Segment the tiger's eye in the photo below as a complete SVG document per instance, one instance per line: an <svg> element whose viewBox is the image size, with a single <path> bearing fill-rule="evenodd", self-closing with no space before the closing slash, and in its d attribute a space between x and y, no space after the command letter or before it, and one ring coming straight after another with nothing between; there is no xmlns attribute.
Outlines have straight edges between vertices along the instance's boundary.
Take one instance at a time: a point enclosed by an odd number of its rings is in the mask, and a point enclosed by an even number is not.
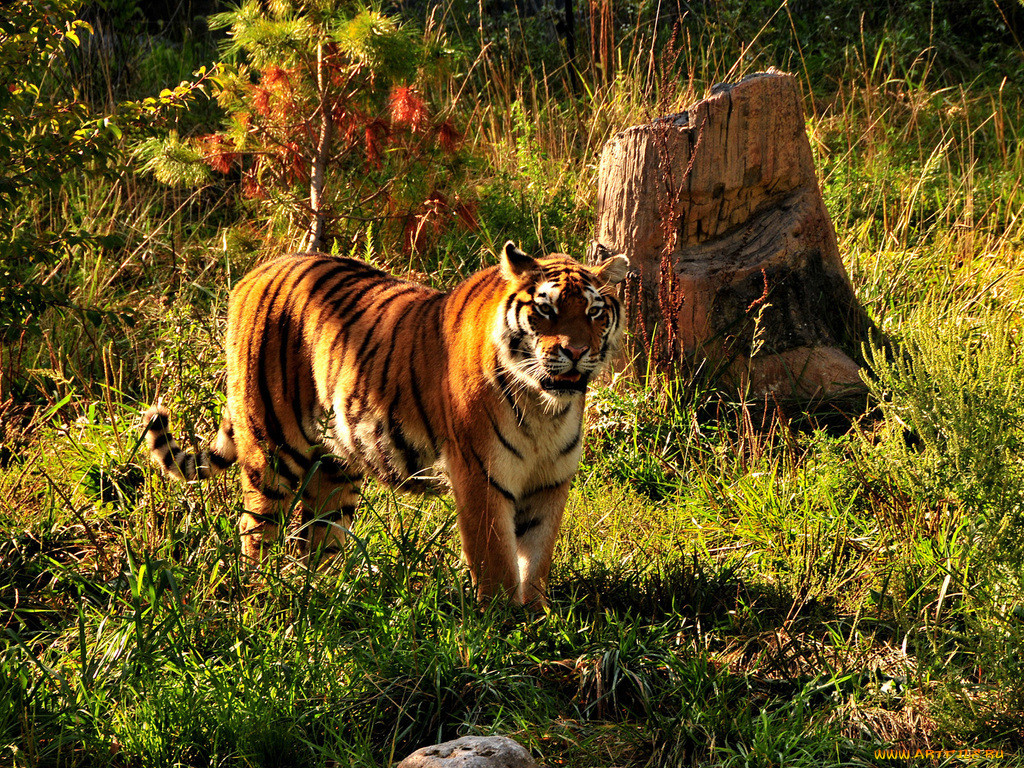
<svg viewBox="0 0 1024 768"><path fill-rule="evenodd" d="M555 313L555 309L553 306L546 304L535 304L535 309L544 317L550 319L554 317Z"/></svg>

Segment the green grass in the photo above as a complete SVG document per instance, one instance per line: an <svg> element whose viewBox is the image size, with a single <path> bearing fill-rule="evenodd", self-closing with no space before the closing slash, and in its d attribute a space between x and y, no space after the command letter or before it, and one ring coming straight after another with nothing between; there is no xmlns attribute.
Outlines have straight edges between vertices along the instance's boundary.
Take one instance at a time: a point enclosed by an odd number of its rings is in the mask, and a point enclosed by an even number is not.
<svg viewBox="0 0 1024 768"><path fill-rule="evenodd" d="M480 52L477 26L461 29L457 2L438 10L457 42L480 56L455 111L463 121L480 230L446 233L431 252L409 259L372 229L359 236L358 255L446 286L473 272L509 236L531 246L580 252L592 232L597 152L612 132L698 99L712 83L776 64L798 74L822 188L857 295L892 347L865 350L871 410L845 421L830 414L764 414L704 381L640 386L621 377L592 392L584 458L571 495L552 575L550 613L532 617L500 605L480 612L460 563L451 499L406 497L368 485L351 544L325 570L309 572L282 547L256 576L239 570L236 525L241 500L233 472L206 485L176 485L157 476L140 450L141 409L161 395L186 441L213 433L221 404L225 302L229 288L252 264L283 244L234 205L228 189L167 190L129 169L115 179L68 179L59 208L91 229L119 236L122 246L78 253L54 277L79 306L39 317L39 328L0 349L0 766L390 765L417 747L467 733L511 734L550 767L901 765L874 755L882 747L1002 750L970 763L1024 766L1024 554L1020 532L1024 521L1024 162L1020 49L989 8L910 3L899 18L869 3L863 18L836 4L818 14L788 5L721 3L685 23L668 56L668 30L651 40L653 4L617 7L619 67L609 80L581 53L577 94L546 26L533 18ZM652 71L646 53L654 41L664 54ZM146 80L159 79L159 57L151 57Z"/></svg>
<svg viewBox="0 0 1024 768"><path fill-rule="evenodd" d="M957 500L942 475L922 476L931 445L912 463L902 431L875 432L776 434L704 424L678 404L667 412L624 381L594 397L606 421L618 416L627 433L687 434L660 454L652 438L658 468L630 474L620 453L640 450L616 439L612 426L594 432L569 507L552 579L550 615L531 617L505 607L479 612L460 564L450 500L414 499L370 488L354 530L356 541L323 572L308 571L282 547L256 579L239 571L233 520L240 506L232 478L185 487L136 470L137 418L129 408L97 406L92 422L40 425L37 449L3 479L13 513L0 555L7 643L0 661L10 710L0 727L24 765L208 765L230 760L256 765L387 765L418 746L472 732L512 734L553 765L870 765L874 749L884 745L1017 747L1020 708L1017 538L982 521L999 504L970 493Z"/></svg>

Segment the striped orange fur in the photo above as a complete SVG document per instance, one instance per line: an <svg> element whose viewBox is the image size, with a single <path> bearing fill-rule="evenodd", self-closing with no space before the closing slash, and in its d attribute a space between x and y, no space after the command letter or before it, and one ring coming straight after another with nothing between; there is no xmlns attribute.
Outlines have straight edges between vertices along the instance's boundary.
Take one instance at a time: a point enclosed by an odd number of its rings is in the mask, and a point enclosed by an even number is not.
<svg viewBox="0 0 1024 768"><path fill-rule="evenodd" d="M227 343L227 412L214 445L194 455L180 449L169 434L167 411L155 407L146 412L146 439L155 463L180 480L202 479L238 460L246 510L240 522L244 554L254 558L278 536L283 514L299 498L311 547L337 548L352 520L364 475L412 491L441 487L446 474L456 501L463 552L481 600L502 596L530 605L544 605L546 579L570 484L578 466L586 386L619 346L622 318L613 286L625 277L628 261L608 254L598 266L585 266L560 253L533 259L508 242L497 266L481 270L447 294L397 279L357 260L314 254L282 257L256 268L235 287L230 298Z"/></svg>

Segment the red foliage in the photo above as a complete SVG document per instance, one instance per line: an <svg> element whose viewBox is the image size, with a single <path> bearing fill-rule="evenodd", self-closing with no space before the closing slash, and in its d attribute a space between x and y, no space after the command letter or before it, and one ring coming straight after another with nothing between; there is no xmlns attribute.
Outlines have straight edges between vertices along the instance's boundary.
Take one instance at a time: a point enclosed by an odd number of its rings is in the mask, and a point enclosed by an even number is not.
<svg viewBox="0 0 1024 768"><path fill-rule="evenodd" d="M242 192L244 197L252 199L266 199L266 192L258 180L258 174L259 164L258 162L243 176L242 183Z"/></svg>
<svg viewBox="0 0 1024 768"><path fill-rule="evenodd" d="M464 202L458 201L452 209L456 216L469 231L477 231L480 227L477 215L477 206L474 201Z"/></svg>
<svg viewBox="0 0 1024 768"><path fill-rule="evenodd" d="M437 127L437 134L438 142L444 151L450 154L454 154L462 140L462 136L447 119Z"/></svg>
<svg viewBox="0 0 1024 768"><path fill-rule="evenodd" d="M335 104L332 113L332 119L336 128L335 133L346 145L350 146L358 142L363 135L368 119L365 114L348 108L340 104Z"/></svg>
<svg viewBox="0 0 1024 768"><path fill-rule="evenodd" d="M269 117L271 113L270 102L270 91L262 87L254 87L253 94L251 102L252 108L256 113L263 117Z"/></svg>
<svg viewBox="0 0 1024 768"><path fill-rule="evenodd" d="M271 114L273 119L282 123L286 124L290 118L300 113L299 108L289 94L272 99Z"/></svg>
<svg viewBox="0 0 1024 768"><path fill-rule="evenodd" d="M273 90L285 90L290 92L292 87L289 72L285 69L272 64L261 72L261 82Z"/></svg>
<svg viewBox="0 0 1024 768"><path fill-rule="evenodd" d="M375 119L367 124L364 131L366 156L369 162L373 164L378 170L382 168L383 148L383 144L387 137L388 133L388 126L383 120Z"/></svg>
<svg viewBox="0 0 1024 768"><path fill-rule="evenodd" d="M422 132L427 127L429 120L427 105L420 95L411 86L397 86L392 89L390 96L390 109L392 122L396 125L405 126L414 132Z"/></svg>
<svg viewBox="0 0 1024 768"><path fill-rule="evenodd" d="M259 76L261 85L253 87L253 109L263 117L281 121L285 121L298 112L293 95L292 78L294 74L288 70L273 64L263 69Z"/></svg>
<svg viewBox="0 0 1024 768"><path fill-rule="evenodd" d="M421 204L417 211L407 216L403 236L403 246L406 254L421 252L428 248L439 235L446 224L454 220L459 221L467 230L474 231L480 229L475 203L458 201L453 204L440 190L435 190Z"/></svg>
<svg viewBox="0 0 1024 768"><path fill-rule="evenodd" d="M228 173L231 167L240 157L239 153L235 151L235 143L229 138L220 134L208 134L198 137L197 142L198 148L202 156L203 161L214 170L223 173Z"/></svg>
<svg viewBox="0 0 1024 768"><path fill-rule="evenodd" d="M285 145L280 154L282 161L285 166L285 178L288 183L293 183L298 182L305 183L309 183L309 170L302 153L302 149L298 143L294 142L290 142Z"/></svg>
<svg viewBox="0 0 1024 768"><path fill-rule="evenodd" d="M407 254L423 251L428 245L440 232L442 221L449 208L446 197L441 193L435 190L421 205L419 211L409 216L406 222L404 234L404 249Z"/></svg>

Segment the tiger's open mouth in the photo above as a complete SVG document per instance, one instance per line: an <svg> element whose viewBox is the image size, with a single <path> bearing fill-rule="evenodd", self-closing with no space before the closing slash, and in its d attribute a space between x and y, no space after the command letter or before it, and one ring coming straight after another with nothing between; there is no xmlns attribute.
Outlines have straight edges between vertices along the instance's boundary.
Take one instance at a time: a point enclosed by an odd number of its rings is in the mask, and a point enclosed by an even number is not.
<svg viewBox="0 0 1024 768"><path fill-rule="evenodd" d="M585 392L590 377L578 371L572 371L566 373L547 376L543 377L540 382L541 388L546 391L561 392Z"/></svg>

